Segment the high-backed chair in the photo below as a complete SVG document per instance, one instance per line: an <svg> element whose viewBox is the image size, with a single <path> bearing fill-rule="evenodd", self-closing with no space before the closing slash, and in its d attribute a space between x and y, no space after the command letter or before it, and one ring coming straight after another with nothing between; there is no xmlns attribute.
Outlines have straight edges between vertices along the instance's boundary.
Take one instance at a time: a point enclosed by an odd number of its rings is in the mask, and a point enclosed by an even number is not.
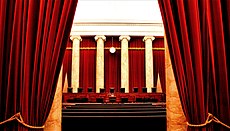
<svg viewBox="0 0 230 131"><path fill-rule="evenodd" d="M92 87L88 87L88 93L91 93L92 91Z"/></svg>
<svg viewBox="0 0 230 131"><path fill-rule="evenodd" d="M147 88L146 87L142 87L142 93L147 93Z"/></svg>
<svg viewBox="0 0 230 131"><path fill-rule="evenodd" d="M73 92L73 88L72 87L68 87L67 90L68 93L72 93Z"/></svg>
<svg viewBox="0 0 230 131"><path fill-rule="evenodd" d="M105 89L104 88L100 88L100 93L105 93Z"/></svg>
<svg viewBox="0 0 230 131"><path fill-rule="evenodd" d="M83 92L83 88L79 87L78 89L78 93L82 93Z"/></svg>
<svg viewBox="0 0 230 131"><path fill-rule="evenodd" d="M120 87L122 88L120 88L120 93L125 93L125 88Z"/></svg>
<svg viewBox="0 0 230 131"><path fill-rule="evenodd" d="M156 87L152 87L152 89L151 87L152 93L156 93Z"/></svg>
<svg viewBox="0 0 230 131"><path fill-rule="evenodd" d="M114 87L110 87L110 93L115 93L115 91Z"/></svg>
<svg viewBox="0 0 230 131"><path fill-rule="evenodd" d="M134 93L138 93L138 87L133 87L133 91Z"/></svg>

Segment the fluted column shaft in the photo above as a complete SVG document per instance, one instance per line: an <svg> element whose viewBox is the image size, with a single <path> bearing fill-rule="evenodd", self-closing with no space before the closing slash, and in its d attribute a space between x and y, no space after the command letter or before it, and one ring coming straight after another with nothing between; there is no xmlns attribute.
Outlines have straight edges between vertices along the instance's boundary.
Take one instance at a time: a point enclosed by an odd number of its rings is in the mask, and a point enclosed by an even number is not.
<svg viewBox="0 0 230 131"><path fill-rule="evenodd" d="M104 88L104 41L106 41L106 37L102 35L97 35L99 36L95 36L95 40L97 43L96 61L96 93L100 93L100 88Z"/></svg>
<svg viewBox="0 0 230 131"><path fill-rule="evenodd" d="M80 43L82 40L80 36L71 36L71 40L73 41L72 54L72 72L71 76L72 75L71 77L73 90L73 93L77 93L78 92L79 84L79 79L80 71L79 73L80 67Z"/></svg>
<svg viewBox="0 0 230 131"><path fill-rule="evenodd" d="M129 93L129 61L128 57L129 59L128 52L128 43L130 39L130 37L128 36L120 36L119 39L121 42L121 87L124 88L125 88L125 93Z"/></svg>
<svg viewBox="0 0 230 131"><path fill-rule="evenodd" d="M152 41L156 38L152 36L145 36L143 39L143 40L145 43L145 68L146 84L147 92L150 93L151 93L151 89L154 85L153 67L153 60L152 45Z"/></svg>

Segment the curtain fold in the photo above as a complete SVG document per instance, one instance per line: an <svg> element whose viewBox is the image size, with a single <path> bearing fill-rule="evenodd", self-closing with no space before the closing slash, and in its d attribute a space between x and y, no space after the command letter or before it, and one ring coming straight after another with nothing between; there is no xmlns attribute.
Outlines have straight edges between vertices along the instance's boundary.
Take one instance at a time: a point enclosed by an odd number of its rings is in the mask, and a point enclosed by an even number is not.
<svg viewBox="0 0 230 131"><path fill-rule="evenodd" d="M142 91L142 87L144 87L146 86L145 79L145 52L144 47L145 49L145 44L142 40L142 37L132 37L132 38L129 43L129 48L144 48L142 49L129 49L129 91L130 93L133 92L133 88L136 87L138 87L138 92L141 93Z"/></svg>
<svg viewBox="0 0 230 131"><path fill-rule="evenodd" d="M208 113L211 113L224 123L229 124L230 122L230 94L228 82L229 80L229 54L228 56L229 48L229 39L230 35L229 32L230 26L229 22L230 18L229 11L230 5L229 1L213 0L202 0L204 1L194 0L190 1L184 0L170 1L172 0L158 0L164 24L166 36L175 77L180 97L182 103L182 107L188 122L194 124L200 124L205 123ZM200 128L189 127L188 130L230 130L218 124L213 124Z"/></svg>
<svg viewBox="0 0 230 131"><path fill-rule="evenodd" d="M80 44L80 48L88 48L86 49L81 49L80 52L80 66L79 87L83 87L83 92L87 93L88 87L91 87L93 90L93 92L96 92L96 48L97 44L93 37L82 37L82 42Z"/></svg>
<svg viewBox="0 0 230 131"><path fill-rule="evenodd" d="M72 79L71 80L72 65L72 43L73 45L72 40L68 39L67 44L67 45L64 56L63 61L63 67L62 82L62 87L64 87L65 79L67 74L67 76L68 87L71 87L71 83Z"/></svg>
<svg viewBox="0 0 230 131"><path fill-rule="evenodd" d="M22 114L24 122L30 125L39 126L44 125L49 113L52 104L58 78L66 46L66 43L69 37L70 32L77 4L77 0L61 0L57 1L51 0L30 1L24 0L10 0L6 1L0 1L0 108L0 121L6 120L18 112ZM13 122L0 127L3 130L29 130L19 124Z"/></svg>
<svg viewBox="0 0 230 131"><path fill-rule="evenodd" d="M166 93L166 83L165 66L165 50L153 50L153 65L154 71L153 69L154 79L154 87L158 86L157 85L157 81L159 78L160 82L162 90L162 92ZM156 38L153 42L153 48L164 48L164 38ZM158 76L159 74L159 77Z"/></svg>
<svg viewBox="0 0 230 131"><path fill-rule="evenodd" d="M109 49L105 49L104 53L105 57L104 56L104 61L105 71L104 69L105 76L104 81L105 79L105 86L106 92L109 92L111 87L115 89L115 92L119 92L121 90L119 90L121 86L121 50L116 49L116 52L112 54L113 53L110 53ZM109 48L113 46L113 47L117 48L121 48L121 45L119 41L119 37L108 37L110 36L106 37L105 48Z"/></svg>
<svg viewBox="0 0 230 131"><path fill-rule="evenodd" d="M229 125L230 123L230 92L229 83L230 65L229 67L230 57L229 53L230 49L230 14L229 10L230 8L230 2L228 1L224 1L218 0L214 1L206 0L206 6L207 12L206 16L207 18L208 32L210 44L210 54L212 66L212 79L213 81L211 89L209 96L210 96L209 112L210 112L223 122ZM215 124L213 129L220 130L228 130L222 126L218 125L220 124Z"/></svg>

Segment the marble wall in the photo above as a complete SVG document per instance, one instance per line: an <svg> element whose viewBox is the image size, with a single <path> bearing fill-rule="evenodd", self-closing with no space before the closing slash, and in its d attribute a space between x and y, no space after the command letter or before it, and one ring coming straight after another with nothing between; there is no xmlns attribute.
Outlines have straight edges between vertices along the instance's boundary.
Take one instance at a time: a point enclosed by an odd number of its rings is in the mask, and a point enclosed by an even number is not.
<svg viewBox="0 0 230 131"><path fill-rule="evenodd" d="M44 131L61 131L62 127L61 122L62 124L62 118L61 120L62 116L62 68L59 75L58 84L57 82L57 87L54 98L52 106L48 117L46 121Z"/></svg>
<svg viewBox="0 0 230 131"><path fill-rule="evenodd" d="M177 88L174 76L171 61L166 41L165 39L165 46L166 48L165 53L166 53L165 57L166 75L166 99L167 117L167 131L185 131L187 130L186 119L183 112Z"/></svg>

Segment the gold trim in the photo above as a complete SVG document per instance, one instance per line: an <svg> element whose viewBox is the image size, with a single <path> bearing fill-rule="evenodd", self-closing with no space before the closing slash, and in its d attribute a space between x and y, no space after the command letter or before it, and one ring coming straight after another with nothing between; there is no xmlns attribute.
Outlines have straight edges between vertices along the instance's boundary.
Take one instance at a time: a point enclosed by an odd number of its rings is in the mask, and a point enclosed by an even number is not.
<svg viewBox="0 0 230 131"><path fill-rule="evenodd" d="M188 122L187 123L188 126L193 127L197 127L198 128L203 127L211 123L212 121L218 123L227 128L230 129L230 126L222 122L216 117L212 114L210 113L209 112L206 120L205 123L197 124L192 124Z"/></svg>
<svg viewBox="0 0 230 131"><path fill-rule="evenodd" d="M1 122L0 120L0 125L2 125L8 122L16 120L21 124L26 127L28 128L35 129L42 129L46 126L42 125L44 126L33 126L25 123L19 111L18 113L17 113L11 117L6 120L5 120Z"/></svg>
<svg viewBox="0 0 230 131"><path fill-rule="evenodd" d="M71 47L67 47L66 50L72 50L72 48Z"/></svg>
<svg viewBox="0 0 230 131"><path fill-rule="evenodd" d="M151 48L154 50L164 51L166 49L164 48Z"/></svg>

